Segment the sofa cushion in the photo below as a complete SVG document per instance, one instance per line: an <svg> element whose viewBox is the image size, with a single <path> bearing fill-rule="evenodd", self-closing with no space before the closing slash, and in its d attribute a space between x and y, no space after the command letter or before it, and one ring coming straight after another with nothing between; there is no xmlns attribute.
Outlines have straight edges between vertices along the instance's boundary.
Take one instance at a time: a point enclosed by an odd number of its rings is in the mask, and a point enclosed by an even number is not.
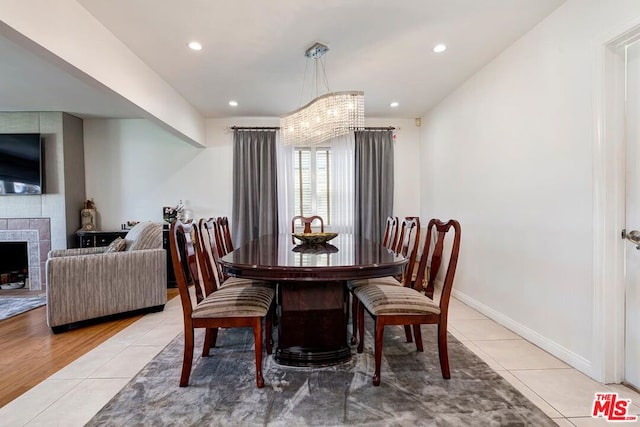
<svg viewBox="0 0 640 427"><path fill-rule="evenodd" d="M162 248L162 225L158 223L148 222L141 222L136 225L129 231L125 237L127 251L135 250L154 249Z"/></svg>
<svg viewBox="0 0 640 427"><path fill-rule="evenodd" d="M108 245L105 250L104 253L108 253L119 252L125 250L126 246L126 241L120 237L118 237Z"/></svg>

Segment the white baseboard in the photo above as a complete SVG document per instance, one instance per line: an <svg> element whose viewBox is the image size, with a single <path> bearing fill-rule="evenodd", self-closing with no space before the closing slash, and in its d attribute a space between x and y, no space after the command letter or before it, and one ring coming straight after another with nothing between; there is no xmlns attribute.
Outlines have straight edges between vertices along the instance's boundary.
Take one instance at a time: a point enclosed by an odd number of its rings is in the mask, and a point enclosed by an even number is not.
<svg viewBox="0 0 640 427"><path fill-rule="evenodd" d="M499 312L483 304L461 292L453 289L451 294L459 300L501 325L509 329L523 338L551 354L564 362L588 376L593 378L593 367L590 361L523 325Z"/></svg>

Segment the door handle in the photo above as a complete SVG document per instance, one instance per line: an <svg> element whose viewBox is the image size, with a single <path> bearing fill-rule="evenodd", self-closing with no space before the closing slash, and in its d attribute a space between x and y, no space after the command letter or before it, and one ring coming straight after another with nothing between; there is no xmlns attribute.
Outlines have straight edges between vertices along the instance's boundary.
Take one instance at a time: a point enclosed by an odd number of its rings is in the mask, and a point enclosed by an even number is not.
<svg viewBox="0 0 640 427"><path fill-rule="evenodd" d="M633 231L628 232L625 230L623 230L622 237L630 241L631 242L636 245L636 249L640 250L640 231L636 230L631 230Z"/></svg>

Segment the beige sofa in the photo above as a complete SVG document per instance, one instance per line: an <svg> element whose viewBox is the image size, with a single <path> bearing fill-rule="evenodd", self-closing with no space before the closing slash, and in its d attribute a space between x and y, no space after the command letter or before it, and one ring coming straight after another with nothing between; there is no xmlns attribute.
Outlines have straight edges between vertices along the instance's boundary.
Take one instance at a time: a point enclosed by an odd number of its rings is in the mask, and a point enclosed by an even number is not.
<svg viewBox="0 0 640 427"><path fill-rule="evenodd" d="M55 250L50 251L46 266L47 324L56 333L65 330L73 323L110 315L146 309L153 311L159 311L163 309L167 297L166 252L162 247L162 224L144 222L138 224L129 231L122 242L118 240L108 247Z"/></svg>

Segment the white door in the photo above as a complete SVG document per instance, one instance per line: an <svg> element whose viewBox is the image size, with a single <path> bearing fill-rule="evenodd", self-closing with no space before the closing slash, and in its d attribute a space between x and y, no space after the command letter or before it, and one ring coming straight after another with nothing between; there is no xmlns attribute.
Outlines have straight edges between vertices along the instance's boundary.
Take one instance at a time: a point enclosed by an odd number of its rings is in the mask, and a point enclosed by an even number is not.
<svg viewBox="0 0 640 427"><path fill-rule="evenodd" d="M640 42L636 42L627 48L626 73L627 77L626 96L626 144L627 148L626 159L626 229L628 234L640 229ZM636 235L629 235L625 247L625 382L640 390L640 249L635 248L640 244L640 232ZM637 244L630 240L638 240Z"/></svg>

